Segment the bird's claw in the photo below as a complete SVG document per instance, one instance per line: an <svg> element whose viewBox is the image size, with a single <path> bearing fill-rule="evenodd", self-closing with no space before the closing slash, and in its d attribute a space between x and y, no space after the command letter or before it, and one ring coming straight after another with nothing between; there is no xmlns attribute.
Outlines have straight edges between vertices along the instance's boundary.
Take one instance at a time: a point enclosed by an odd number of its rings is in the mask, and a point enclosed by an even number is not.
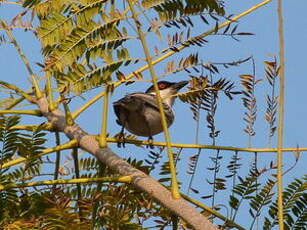
<svg viewBox="0 0 307 230"><path fill-rule="evenodd" d="M148 139L148 145L145 147L152 149L154 149L153 142L153 138L151 135Z"/></svg>
<svg viewBox="0 0 307 230"><path fill-rule="evenodd" d="M117 135L116 139L117 137L117 145L120 149L121 147L125 148L125 142L126 144L125 136L123 132L121 132L118 134Z"/></svg>

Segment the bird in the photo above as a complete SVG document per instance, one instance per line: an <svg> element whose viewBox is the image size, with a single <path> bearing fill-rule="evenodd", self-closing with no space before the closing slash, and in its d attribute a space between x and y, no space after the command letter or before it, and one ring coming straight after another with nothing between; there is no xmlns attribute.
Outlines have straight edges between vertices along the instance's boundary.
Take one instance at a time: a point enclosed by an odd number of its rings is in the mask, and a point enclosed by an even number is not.
<svg viewBox="0 0 307 230"><path fill-rule="evenodd" d="M124 145L124 130L127 129L131 133L138 136L148 137L149 143L152 143L154 135L160 134L163 130L159 108L157 103L156 92L153 85L144 92L137 92L129 94L115 102L113 104L114 111L117 117L116 123L122 127L121 131L118 136L123 139L123 147ZM162 101L163 108L165 112L166 121L168 127L172 125L175 117L172 109L175 99L174 95L182 88L187 85L189 81L172 82L166 81L160 81L157 83Z"/></svg>

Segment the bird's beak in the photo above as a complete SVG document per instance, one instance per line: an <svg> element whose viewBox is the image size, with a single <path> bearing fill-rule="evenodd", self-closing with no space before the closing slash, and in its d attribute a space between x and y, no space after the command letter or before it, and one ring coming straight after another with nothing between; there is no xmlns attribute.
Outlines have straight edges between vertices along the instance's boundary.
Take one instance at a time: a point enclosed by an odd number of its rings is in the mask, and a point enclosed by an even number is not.
<svg viewBox="0 0 307 230"><path fill-rule="evenodd" d="M173 87L178 91L189 83L189 81L182 81L175 83Z"/></svg>

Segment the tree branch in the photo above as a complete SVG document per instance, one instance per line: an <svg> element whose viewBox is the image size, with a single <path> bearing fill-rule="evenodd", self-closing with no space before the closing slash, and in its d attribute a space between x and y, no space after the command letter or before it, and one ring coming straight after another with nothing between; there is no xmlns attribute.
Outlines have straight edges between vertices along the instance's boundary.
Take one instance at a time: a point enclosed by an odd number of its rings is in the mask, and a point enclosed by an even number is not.
<svg viewBox="0 0 307 230"><path fill-rule="evenodd" d="M130 176L132 179L131 183L139 189L151 195L155 200L191 225L195 230L217 230L217 228L204 216L198 212L195 208L191 206L183 199L174 200L172 197L170 192L158 182L138 169L134 168L124 160L117 156L109 147L100 148L98 142L95 137L88 134L84 131L76 124L69 126L66 125L64 113L57 109L51 112L48 111L48 103L46 98L42 97L37 102L39 108L42 113L48 120L51 123L60 131L65 133L68 138L77 140L79 144L79 147L95 156L98 160L106 165L115 172L125 176Z"/></svg>

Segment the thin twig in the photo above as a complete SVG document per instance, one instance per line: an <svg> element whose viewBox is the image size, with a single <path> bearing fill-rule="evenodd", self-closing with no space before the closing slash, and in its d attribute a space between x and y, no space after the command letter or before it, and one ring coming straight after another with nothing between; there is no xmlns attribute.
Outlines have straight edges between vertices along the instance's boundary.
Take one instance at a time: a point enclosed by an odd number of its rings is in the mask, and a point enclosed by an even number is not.
<svg viewBox="0 0 307 230"><path fill-rule="evenodd" d="M79 179L80 177L79 165L78 154L78 148L76 147L72 149L72 155L74 163L74 167L75 175L76 179ZM82 198L81 187L79 183L76 184L77 190L77 196L78 200L77 202L77 206L79 210L79 217L80 221L82 220L82 216L83 216L82 212L82 208L80 207L80 203Z"/></svg>
<svg viewBox="0 0 307 230"><path fill-rule="evenodd" d="M152 58L149 51L144 35L142 31L141 25L136 14L134 7L131 0L128 0L128 2L130 9L132 13L132 16L135 22L140 41L141 41L146 59L147 64L149 69L156 95L157 102L159 109L161 120L162 125L165 138L168 155L169 160L169 164L171 176L171 184L172 190L171 190L173 198L176 199L180 199L180 195L178 187L178 183L176 177L176 169L174 163L174 159L172 149L170 143L170 139L166 118L163 107L163 102L161 97L160 94L156 75L154 70Z"/></svg>
<svg viewBox="0 0 307 230"><path fill-rule="evenodd" d="M34 88L35 88L36 96L38 99L42 97L42 93L38 85L38 83L37 78L33 71L31 67L28 59L25 55L21 48L17 42L17 41L11 32L8 26L5 22L1 21L1 24L3 28L4 28L7 35L10 39L12 43L17 51L25 66L31 77L31 82Z"/></svg>
<svg viewBox="0 0 307 230"><path fill-rule="evenodd" d="M1 0L0 3L1 4L5 3L6 4L11 4L22 5L22 3L9 1L3 1Z"/></svg>
<svg viewBox="0 0 307 230"><path fill-rule="evenodd" d="M0 114L12 114L27 115L31 115L41 117L42 115L40 111L38 110L0 110Z"/></svg>
<svg viewBox="0 0 307 230"><path fill-rule="evenodd" d="M228 151L249 152L253 152L251 153L258 152L276 152L279 150L276 148L245 148L229 146L207 145L186 144L176 143L171 143L171 147L182 148L194 148L198 149L199 148L207 149L224 150ZM150 143L147 141L145 141L133 139L125 139L125 140L127 144L143 145L147 145ZM281 151L286 152L291 152L296 151L305 152L307 151L307 147L303 147L299 148L295 147L296 148L285 148L281 149ZM166 142L152 142L153 147L154 146L166 146ZM117 143L119 139L113 138L107 138L107 142Z"/></svg>
<svg viewBox="0 0 307 230"><path fill-rule="evenodd" d="M39 154L38 154L31 159L38 158L47 154L61 150L70 149L78 146L78 142L76 140L72 140L70 141L59 146L58 146L51 148L45 149ZM7 168L16 165L20 164L28 160L27 158L22 157L5 163L0 167L2 168Z"/></svg>
<svg viewBox="0 0 307 230"><path fill-rule="evenodd" d="M57 180L58 178L59 173L60 161L61 155L61 151L60 149L56 151L56 158L55 165L54 180ZM60 146L60 136L59 132L55 132L55 138L56 146Z"/></svg>
<svg viewBox="0 0 307 230"><path fill-rule="evenodd" d="M282 172L282 151L281 151L283 143L283 133L284 111L284 104L285 72L284 48L283 25L282 4L282 0L278 0L278 24L279 42L280 70L279 103L279 109L278 132L278 141L277 146L278 150L277 155L277 172L278 194L278 217L279 229L282 230L284 229L283 212L283 195Z"/></svg>
<svg viewBox="0 0 307 230"><path fill-rule="evenodd" d="M101 148L106 147L107 145L107 139L106 141L107 133L107 123L108 113L109 95L109 85L107 85L106 84L105 89L106 94L105 92L103 103L103 107L102 111L103 117L101 125L101 131L99 137L99 144Z"/></svg>

